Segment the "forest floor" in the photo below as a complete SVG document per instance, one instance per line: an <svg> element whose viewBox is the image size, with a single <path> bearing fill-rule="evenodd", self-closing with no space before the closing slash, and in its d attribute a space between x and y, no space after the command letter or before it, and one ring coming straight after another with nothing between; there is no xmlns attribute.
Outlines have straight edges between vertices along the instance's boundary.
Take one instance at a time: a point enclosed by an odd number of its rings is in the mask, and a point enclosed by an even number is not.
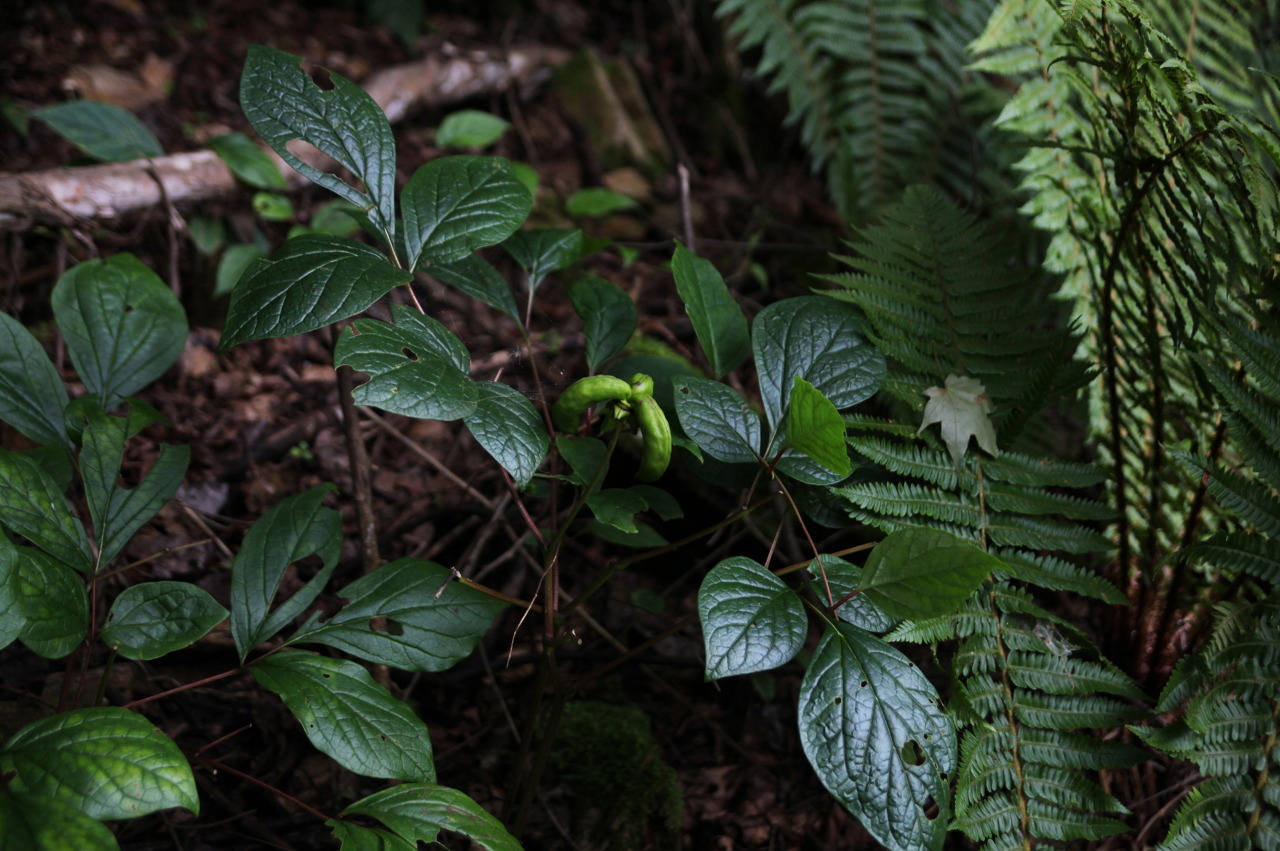
<svg viewBox="0 0 1280 851"><path fill-rule="evenodd" d="M433 3L416 53L361 16L362 3L99 0L81 3L17 3L0 12L0 84L8 104L37 109L108 84L94 65L123 71L151 101L136 112L170 152L198 149L221 131L251 132L238 106L237 85L248 45L260 42L298 54L356 81L433 50L543 45L596 53L633 70L661 142L647 163L602 150L584 116L573 114L553 81L414 114L396 127L401 185L419 164L438 155L433 130L446 113L465 107L492 111L515 123L492 152L535 166L547 191L539 200L540 224L570 225L559 204L578 188L614 184L641 198L639 207L607 218L573 222L636 252L629 263L613 248L587 258L580 269L616 282L639 304L640 332L692 357L692 335L666 268L675 240L694 235L699 253L714 260L750 314L775 297L804 292L840 248L838 220L782 119L784 111L751 86L704 3L607 0ZM626 829L617 813L600 812L552 761L523 837L527 848L852 849L877 847L820 785L801 753L794 708L802 668L794 663L768 677L704 683L700 633L690 621L698 579L717 559L733 554L803 560L798 531L773 517L623 574L574 627L581 643L560 654L565 674L580 684L573 698L639 708L651 723L658 759L673 767L683 797L674 831L651 812ZM151 464L160 443L187 443L194 454L180 494L134 541L123 557L149 562L114 579L115 591L143 576L196 582L226 603L229 558L252 519L288 495L331 481L350 531L333 588L359 576L361 562L330 342L321 334L256 342L217 352L226 300L212 297L216 262L179 237L177 280L193 331L179 364L143 394L171 423L148 431L129 456L126 477ZM371 457L381 556L430 558L522 599L537 593L523 523L496 466L458 424L418 421L378 412L362 420ZM493 813L509 812L508 781L517 744L514 724L529 702L539 629L513 608L493 626L479 653L444 674L392 675L392 688L415 707L431 731L441 783L461 789ZM315 752L282 704L244 674L145 705L147 715L190 753L230 735L212 751L219 760L330 815L385 784L352 775ZM336 841L316 816L236 775L197 769L204 810L197 817L177 810L115 826L123 849L337 848ZM62 271L80 260L129 251L166 278L174 245L164 210L122 223L87 223L74 234L42 227L3 235L0 247L0 307L33 328L48 327L50 291ZM71 694L91 695L106 654L47 662L14 645L0 654L0 735L5 736ZM421 298L471 349L475 377L502 379L534 394L528 357L513 322L460 294L423 282ZM235 650L224 627L186 650L150 663L115 661L105 690L107 702L121 704L235 667ZM545 283L533 305L533 354L550 390L586 373L579 323L563 291L567 278ZM60 167L76 161L76 151L34 120L25 133L0 123L0 163L9 173ZM673 539L730 513L740 494L683 480L674 484L692 516L659 530ZM235 234L258 228L278 247L289 226L254 220L247 192L181 212L223 220ZM620 551L585 536L568 548L562 583L581 589ZM327 195L308 188L291 195L303 221ZM623 653L668 630L673 635L608 668ZM51 355L74 382L66 356L49 334ZM0 427L0 446L22 448L21 437ZM679 165L688 170L688 195L682 197ZM445 462L459 479L443 476L432 459Z"/></svg>

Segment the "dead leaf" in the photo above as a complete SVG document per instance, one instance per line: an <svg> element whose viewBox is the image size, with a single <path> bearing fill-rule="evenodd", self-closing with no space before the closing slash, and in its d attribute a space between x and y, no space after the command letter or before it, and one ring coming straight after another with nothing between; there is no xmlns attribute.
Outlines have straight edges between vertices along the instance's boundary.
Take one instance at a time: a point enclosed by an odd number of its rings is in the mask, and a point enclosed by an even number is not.
<svg viewBox="0 0 1280 851"><path fill-rule="evenodd" d="M132 111L136 111L167 98L172 76L172 66L167 62L153 55L149 55L136 75L105 65L78 65L71 68L63 82L63 88L74 92L84 99L109 103Z"/></svg>
<svg viewBox="0 0 1280 851"><path fill-rule="evenodd" d="M971 437L976 439L980 448L994 456L999 454L994 428L989 416L992 406L983 385L973 378L948 374L944 387L931 387L923 392L929 398L919 432L936 422L940 425L941 434L958 468L961 463Z"/></svg>

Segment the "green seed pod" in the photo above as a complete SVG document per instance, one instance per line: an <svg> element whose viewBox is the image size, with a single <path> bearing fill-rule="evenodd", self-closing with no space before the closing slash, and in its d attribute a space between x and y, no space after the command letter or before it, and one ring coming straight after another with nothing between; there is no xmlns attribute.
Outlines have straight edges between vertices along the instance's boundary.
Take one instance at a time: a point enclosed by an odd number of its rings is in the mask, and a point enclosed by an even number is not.
<svg viewBox="0 0 1280 851"><path fill-rule="evenodd" d="M652 396L644 395L632 400L635 416L640 428L643 441L643 452L640 465L636 475L641 482L651 482L661 477L668 466L672 450L672 435L669 423L662 408Z"/></svg>
<svg viewBox="0 0 1280 851"><path fill-rule="evenodd" d="M632 397L632 388L629 383L614 376L598 375L580 379L572 384L560 395L552 409L553 422L560 431L571 433L577 430L581 417L589 407L607 401L626 401Z"/></svg>
<svg viewBox="0 0 1280 851"><path fill-rule="evenodd" d="M648 375L641 373L637 373L631 377L631 382L633 397L638 397L642 395L652 395L654 387L653 379Z"/></svg>

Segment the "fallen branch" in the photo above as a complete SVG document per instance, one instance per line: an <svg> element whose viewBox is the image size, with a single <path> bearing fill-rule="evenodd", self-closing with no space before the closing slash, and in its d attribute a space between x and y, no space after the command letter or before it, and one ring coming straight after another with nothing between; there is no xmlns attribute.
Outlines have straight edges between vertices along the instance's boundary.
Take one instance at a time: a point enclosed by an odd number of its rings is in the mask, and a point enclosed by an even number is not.
<svg viewBox="0 0 1280 851"><path fill-rule="evenodd" d="M0 173L0 231L20 231L35 225L71 226L88 221L117 220L168 201L184 206L231 195L238 190L238 182L219 157L210 150L200 150L145 160L14 174ZM505 52L453 51L446 46L439 53L421 61L383 70L367 80L363 86L395 124L417 107L437 106L507 89L513 85L528 86L539 82L544 73L566 61L568 54L556 48L536 47L517 48ZM307 181L271 153L289 185L297 187ZM336 163L311 161L319 169L332 172Z"/></svg>

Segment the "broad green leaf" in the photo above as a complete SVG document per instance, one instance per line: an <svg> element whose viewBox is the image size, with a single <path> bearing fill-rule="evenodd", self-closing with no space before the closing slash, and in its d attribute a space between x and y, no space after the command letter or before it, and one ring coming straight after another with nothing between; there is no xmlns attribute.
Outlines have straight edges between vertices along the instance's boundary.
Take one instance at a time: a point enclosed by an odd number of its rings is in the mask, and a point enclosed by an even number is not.
<svg viewBox="0 0 1280 851"><path fill-rule="evenodd" d="M189 582L153 581L133 586L122 592L113 603L101 635L102 640L126 658L138 660L150 660L190 645L227 617L229 613L204 590Z"/></svg>
<svg viewBox="0 0 1280 851"><path fill-rule="evenodd" d="M565 201L565 211L572 216L601 217L617 211L635 208L637 205L636 201L628 196L604 187L588 187L574 192Z"/></svg>
<svg viewBox="0 0 1280 851"><path fill-rule="evenodd" d="M446 787L417 783L407 783L373 794L350 805L343 812L343 816L358 815L376 819L410 842L435 842L439 830L445 830L465 836L486 851L520 851L521 846L506 830L501 823L460 791Z"/></svg>
<svg viewBox="0 0 1280 851"><path fill-rule="evenodd" d="M251 45L241 78L240 97L243 112L259 135L286 163L309 179L366 211L369 219L387 245L395 245L395 143L387 118L375 101L358 86L337 73L327 72L333 89L321 90L302 67L300 57L260 45ZM326 173L303 161L289 147L300 138L349 169L364 186L368 194L352 187L337 175Z"/></svg>
<svg viewBox="0 0 1280 851"><path fill-rule="evenodd" d="M704 634L707 680L774 669L787 663L802 649L808 628L804 607L798 594L765 567L747 557L733 557L722 561L706 575L698 591L698 611Z"/></svg>
<svg viewBox="0 0 1280 851"><path fill-rule="evenodd" d="M733 298L718 271L711 262L698 256L682 245L678 244L671 262L678 293L685 306L700 344L706 354L715 377L719 378L742 364L750 351L750 338L747 322L740 307Z"/></svg>
<svg viewBox="0 0 1280 851"><path fill-rule="evenodd" d="M185 347L188 325L181 303L157 275L130 254L119 254L107 259L86 261L72 268L59 279L52 292L52 309L76 369L89 392L97 394L104 408L110 410L123 399L157 379L177 360Z"/></svg>
<svg viewBox="0 0 1280 851"><path fill-rule="evenodd" d="M453 156L430 161L417 170L404 188L401 203L407 251L406 267L430 272L428 260L455 261L480 248L501 242L513 234L527 218L532 208L532 198L523 184L517 179L509 161L498 157Z"/></svg>
<svg viewBox="0 0 1280 851"><path fill-rule="evenodd" d="M648 505L643 497L629 489L617 488L604 488L593 493L587 498L586 503L598 521L628 533L638 533L635 515L647 509Z"/></svg>
<svg viewBox="0 0 1280 851"><path fill-rule="evenodd" d="M369 661L408 671L444 671L468 656L506 604L452 580L449 569L425 560L406 558L387 563L336 593L348 603L326 621L307 623L289 643L316 642L332 646ZM384 625L373 627L377 618L385 618Z"/></svg>
<svg viewBox="0 0 1280 851"><path fill-rule="evenodd" d="M873 549L862 572L860 588L883 610L894 617L919 619L949 615L995 570L1011 570L1006 564L972 544L944 531L925 528L912 528L891 533Z"/></svg>
<svg viewBox="0 0 1280 851"><path fill-rule="evenodd" d="M20 592L18 566L19 551L9 540L6 534L0 533L0 651L9 646L25 628L26 621Z"/></svg>
<svg viewBox="0 0 1280 851"><path fill-rule="evenodd" d="M575 311L584 323L585 346L588 365L593 372L621 350L637 329L636 307L630 296L614 284L596 276L585 276L573 282L569 287L569 295Z"/></svg>
<svg viewBox="0 0 1280 851"><path fill-rule="evenodd" d="M176 492L186 471L190 455L189 446L163 446L159 457L142 482L132 489L121 485L119 474L129 433L128 422L122 418L108 416L99 409L92 413L83 433L80 466L84 482L86 499L93 522L98 552L96 567L100 569L110 563L138 529L152 518Z"/></svg>
<svg viewBox="0 0 1280 851"><path fill-rule="evenodd" d="M339 851L416 851L419 847L418 842L411 842L387 830L366 827L346 822L330 819L324 823L333 831L334 837L340 842Z"/></svg>
<svg viewBox="0 0 1280 851"><path fill-rule="evenodd" d="M570 265L584 256L584 240L581 230L549 229L524 229L516 232L503 243L504 248L526 272L528 290L535 291L547 274Z"/></svg>
<svg viewBox="0 0 1280 851"><path fill-rule="evenodd" d="M785 451L775 467L776 471L804 484L821 487L833 485L842 481L848 475L836 472L796 449L788 447ZM788 425L784 422L771 442L774 449L779 445L786 445L788 441Z"/></svg>
<svg viewBox="0 0 1280 851"><path fill-rule="evenodd" d="M936 690L912 662L890 645L851 624L829 624L813 655L801 686L799 701L799 725L803 749L824 785L881 844L896 851L935 851L941 847L948 825L950 777L954 775L957 753L955 734L950 719L942 710ZM926 812L935 802L942 813L931 820Z"/></svg>
<svg viewBox="0 0 1280 851"><path fill-rule="evenodd" d="M831 402L809 382L802 378L795 377L788 413L786 440L788 445L841 477L848 476L852 469L845 442L845 427L844 420Z"/></svg>
<svg viewBox="0 0 1280 851"><path fill-rule="evenodd" d="M870 397L878 388L886 373L886 364L883 355L863 339L857 328L856 312L848 306L821 296L808 296L787 299L768 306L757 315L753 328L753 348L767 421L775 430L783 423L796 377L804 378L841 411Z"/></svg>
<svg viewBox="0 0 1280 851"><path fill-rule="evenodd" d="M729 463L758 463L762 432L760 418L744 397L731 387L720 382L694 377L681 377L675 381L675 407L682 430L708 455Z"/></svg>
<svg viewBox="0 0 1280 851"><path fill-rule="evenodd" d="M199 814L199 802L195 782L188 762L174 742L142 716L120 707L96 707L79 709L35 721L11 737L0 752L0 763L17 772L15 787L67 803L89 817L100 819L129 819L172 807L182 807Z"/></svg>
<svg viewBox="0 0 1280 851"><path fill-rule="evenodd" d="M476 254L470 254L458 260L446 263L438 262L424 270L437 279L499 310L512 319L523 329L523 325L516 302L504 277L492 265Z"/></svg>
<svg viewBox="0 0 1280 851"><path fill-rule="evenodd" d="M557 451L570 466L577 484L584 487L598 477L603 481L603 475L600 471L601 465L607 465L607 449L603 442L595 438L587 437L583 438L560 435L556 437Z"/></svg>
<svg viewBox="0 0 1280 851"><path fill-rule="evenodd" d="M467 428L481 445L511 476L518 488L524 488L532 478L548 453L550 442L543 419L531 402L514 388L492 381L475 382L478 398L476 409L463 420Z"/></svg>
<svg viewBox="0 0 1280 851"><path fill-rule="evenodd" d="M267 263L265 252L253 245L242 244L229 246L224 252L218 264L213 295L219 297L231 293L256 260Z"/></svg>
<svg viewBox="0 0 1280 851"><path fill-rule="evenodd" d="M264 150L242 133L232 132L212 138L209 142L210 147L238 179L255 188L269 190L287 188L287 184L275 162Z"/></svg>
<svg viewBox="0 0 1280 851"><path fill-rule="evenodd" d="M39 342L24 326L7 314L0 313L0 419L37 443L70 446L63 413L70 400L61 378Z"/></svg>
<svg viewBox="0 0 1280 851"><path fill-rule="evenodd" d="M324 586L336 565L341 549L342 532L340 512L321 506L324 496L335 488L331 485L323 485L286 499L266 512L246 534L232 567L231 586L231 631L243 663L250 650L276 633L314 601ZM312 554L318 555L322 563L321 569L303 588L269 614L288 565Z"/></svg>
<svg viewBox="0 0 1280 851"><path fill-rule="evenodd" d="M119 851L119 845L111 831L99 821L88 816L64 802L44 796L10 790L7 794L0 795L0 835L4 843L2 847L16 851Z"/></svg>
<svg viewBox="0 0 1280 851"><path fill-rule="evenodd" d="M872 633L881 634L887 633L899 623L899 619L889 615L881 609L864 593L849 594L860 588L862 568L832 555L822 554L808 566L807 570L814 579L813 592L826 603L826 590L821 582L824 572L835 603L845 600L834 612L839 619Z"/></svg>
<svg viewBox="0 0 1280 851"><path fill-rule="evenodd" d="M81 100L51 106L35 111L31 115L47 124L91 158L105 162L119 162L164 155L163 148L153 134L131 112L115 105L91 100Z"/></svg>
<svg viewBox="0 0 1280 851"><path fill-rule="evenodd" d="M470 148L484 148L496 142L511 125L508 121L490 113L472 109L454 112L445 117L438 127L436 135L436 144L441 147Z"/></svg>
<svg viewBox="0 0 1280 851"><path fill-rule="evenodd" d="M420 782L435 782L435 771L429 734L424 723L408 707L375 682L363 667L352 661L324 657L306 651L286 650L266 657L251 668L256 680L264 687L280 695L314 746L348 769L364 776Z"/></svg>
<svg viewBox="0 0 1280 851"><path fill-rule="evenodd" d="M22 536L51 555L78 570L90 572L93 564L93 556L85 530L50 475L33 460L21 453L0 449L0 525Z"/></svg>
<svg viewBox="0 0 1280 851"><path fill-rule="evenodd" d="M29 547L14 547L6 542L7 546L15 550L16 556L10 587L17 616L24 625L17 638L31 651L44 658L59 659L68 655L82 642L88 631L90 613L87 593L80 577L67 565L42 551Z"/></svg>
<svg viewBox="0 0 1280 851"><path fill-rule="evenodd" d="M992 405L983 385L974 378L949 374L945 381L945 387L931 387L922 392L930 398L924 409L920 431L935 423L939 424L943 440L957 466L961 464L971 438L976 439L980 448L993 456L1000 455L995 433L990 417Z"/></svg>
<svg viewBox="0 0 1280 851"><path fill-rule="evenodd" d="M314 330L362 312L394 287L411 281L412 273L394 266L375 248L346 239L322 234L305 234L288 240L267 260L253 262L233 290L220 348L224 350L244 341L298 334Z"/></svg>
<svg viewBox="0 0 1280 851"><path fill-rule="evenodd" d="M353 398L358 403L417 418L450 421L472 415L480 399L477 384L469 376L469 355L461 342L437 320L400 305L394 305L391 310L395 324L374 320L358 320L339 337L334 356L335 365L346 365L370 375L369 381L355 388Z"/></svg>

